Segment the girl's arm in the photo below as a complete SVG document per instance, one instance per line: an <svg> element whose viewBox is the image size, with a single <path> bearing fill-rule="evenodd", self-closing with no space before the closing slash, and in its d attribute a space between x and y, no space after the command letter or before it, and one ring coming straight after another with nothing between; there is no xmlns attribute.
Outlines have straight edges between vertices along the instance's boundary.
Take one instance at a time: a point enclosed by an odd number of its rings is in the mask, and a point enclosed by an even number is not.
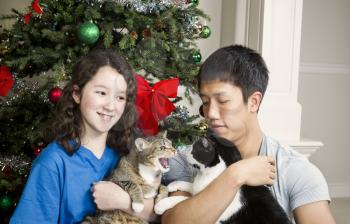
<svg viewBox="0 0 350 224"><path fill-rule="evenodd" d="M11 218L10 223L58 223L60 211L59 212L60 202L60 197L59 178L57 173L49 168L39 163L35 163L32 168L31 172L26 184L20 200L18 204L14 213Z"/></svg>
<svg viewBox="0 0 350 224"><path fill-rule="evenodd" d="M154 205L154 198L148 199L144 199L145 206L142 212L136 213L132 210L131 205L131 200L129 194L116 184L112 182L108 181L100 181L94 185L93 190L93 194L94 200L99 210L112 210L119 209L130 214L145 220L150 221L154 221L158 218L153 209Z"/></svg>
<svg viewBox="0 0 350 224"><path fill-rule="evenodd" d="M162 217L162 223L167 224L172 223L176 224L181 223L204 223L215 223L233 199L240 187L244 184L252 186L264 185L265 184L272 185L275 175L274 160L270 157L264 157L258 156L249 159L245 159L235 163L230 166L212 182L202 191L196 195L180 203L173 208L164 213Z"/></svg>

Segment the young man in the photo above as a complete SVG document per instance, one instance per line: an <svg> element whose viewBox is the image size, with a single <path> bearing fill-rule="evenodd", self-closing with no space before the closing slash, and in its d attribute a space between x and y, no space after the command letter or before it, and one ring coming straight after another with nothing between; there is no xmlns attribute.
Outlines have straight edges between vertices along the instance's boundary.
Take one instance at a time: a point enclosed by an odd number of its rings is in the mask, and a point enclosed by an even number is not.
<svg viewBox="0 0 350 224"><path fill-rule="evenodd" d="M221 137L225 138L235 144L240 152L243 159L229 167L200 193L180 203L165 213L162 218L162 223L215 223L221 214L234 198L237 191L242 185L256 186L261 185L270 185L272 193L285 211L297 224L331 224L335 222L329 207L330 198L326 181L318 169L300 154L292 150L283 148L279 143L263 134L258 121L257 114L268 83L268 70L261 56L251 49L241 46L228 46L220 49L213 53L202 65L198 78L200 94L203 103L202 110L210 129ZM172 166L166 177L167 181L188 179L188 168L179 156ZM185 194L183 191L175 194Z"/></svg>

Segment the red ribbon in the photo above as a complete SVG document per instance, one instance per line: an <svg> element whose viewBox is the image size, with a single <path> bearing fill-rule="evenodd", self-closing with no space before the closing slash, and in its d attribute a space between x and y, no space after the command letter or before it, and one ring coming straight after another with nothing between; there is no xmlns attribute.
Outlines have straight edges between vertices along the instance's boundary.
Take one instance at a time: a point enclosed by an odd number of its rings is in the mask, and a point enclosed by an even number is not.
<svg viewBox="0 0 350 224"><path fill-rule="evenodd" d="M10 90L14 82L12 75L8 66L0 66L0 95L2 96L6 96Z"/></svg>
<svg viewBox="0 0 350 224"><path fill-rule="evenodd" d="M43 10L41 6L40 7L40 3L39 0L34 0L31 5L31 6L34 11L35 12L40 15L42 15ZM28 24L30 22L32 14L32 12L28 12L28 13L24 15L23 20L24 20L24 24Z"/></svg>
<svg viewBox="0 0 350 224"><path fill-rule="evenodd" d="M156 83L151 87L145 79L141 76L136 74L135 76L137 83L137 88L136 105L139 115L139 121L138 125L145 135L153 135L157 134L158 130L158 121L163 119L176 109L175 105L167 98L175 98L177 95L177 90L179 82L178 78L169 79L160 81Z"/></svg>
<svg viewBox="0 0 350 224"><path fill-rule="evenodd" d="M33 10L38 14L41 15L43 10L42 9L40 6L39 0L34 0L31 5Z"/></svg>
<svg viewBox="0 0 350 224"><path fill-rule="evenodd" d="M30 21L32 14L31 12L24 15L24 24L28 24Z"/></svg>

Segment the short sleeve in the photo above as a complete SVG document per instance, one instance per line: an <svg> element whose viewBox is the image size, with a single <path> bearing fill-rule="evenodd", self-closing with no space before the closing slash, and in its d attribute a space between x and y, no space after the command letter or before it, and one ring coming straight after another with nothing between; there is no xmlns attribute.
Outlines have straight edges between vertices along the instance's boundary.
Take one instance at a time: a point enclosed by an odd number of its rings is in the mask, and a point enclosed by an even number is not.
<svg viewBox="0 0 350 224"><path fill-rule="evenodd" d="M299 158L290 163L289 163L285 178L286 180L286 184L289 197L290 205L292 211L296 208L303 205L314 202L321 201L330 201L330 197L327 184L325 179L323 175L319 169L313 164L304 158Z"/></svg>
<svg viewBox="0 0 350 224"><path fill-rule="evenodd" d="M162 183L166 185L174 181L181 181L192 182L196 172L193 168L187 161L185 154L181 153L179 153L174 157L170 158L169 161L170 170L167 172L163 174Z"/></svg>
<svg viewBox="0 0 350 224"><path fill-rule="evenodd" d="M32 169L19 203L12 217L11 216L10 224L20 224L24 223L28 224L33 223L58 223L59 221L60 196L59 177L57 171L51 169L44 165L40 163L35 163Z"/></svg>

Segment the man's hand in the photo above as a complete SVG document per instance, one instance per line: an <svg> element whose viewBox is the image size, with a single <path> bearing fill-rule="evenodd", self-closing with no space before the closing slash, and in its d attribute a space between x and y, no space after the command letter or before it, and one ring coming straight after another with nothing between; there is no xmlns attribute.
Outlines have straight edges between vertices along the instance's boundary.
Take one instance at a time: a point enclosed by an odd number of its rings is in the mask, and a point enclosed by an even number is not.
<svg viewBox="0 0 350 224"><path fill-rule="evenodd" d="M235 177L236 181L241 185L257 186L262 185L273 185L276 176L276 172L275 161L273 157L267 156L256 156L250 158L241 160L229 166L229 169L233 172L231 172Z"/></svg>

